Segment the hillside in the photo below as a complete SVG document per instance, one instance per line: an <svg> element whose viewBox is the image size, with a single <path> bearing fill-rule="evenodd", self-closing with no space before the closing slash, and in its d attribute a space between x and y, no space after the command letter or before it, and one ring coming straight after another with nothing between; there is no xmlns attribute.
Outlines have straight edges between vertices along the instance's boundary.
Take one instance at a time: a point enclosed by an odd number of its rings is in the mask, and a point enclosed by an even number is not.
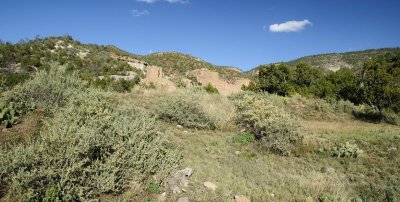
<svg viewBox="0 0 400 202"><path fill-rule="evenodd" d="M248 78L249 76L243 73L237 68L228 67L216 66L199 58L189 55L176 52L163 52L159 53L155 53L148 55L139 57L141 60L145 61L150 65L158 66L163 67L164 71L167 75L184 76L189 72L194 70L201 69L206 69L218 72L222 78L230 82L234 81L240 78Z"/></svg>
<svg viewBox="0 0 400 202"><path fill-rule="evenodd" d="M146 78L148 69L160 69L162 72L159 79L147 79L148 83L152 83L171 87L174 89L180 86L185 86L188 84L205 84L210 83L218 88L218 90L228 94L232 91L240 90L241 84L247 84L249 76L236 68L228 67L219 67L195 57L175 52L158 53L147 55L139 55L130 53L120 49L115 46L105 46L93 44L83 44L69 36L58 37L38 38L13 44L9 43L0 43L0 80L4 90L8 89L14 85L20 80L26 79L35 72L41 69L48 69L49 65L54 62L64 66L68 71L78 71L82 78L92 85L104 89L111 88L118 91L127 91L142 80ZM200 78L196 78L199 72L203 75L213 75L217 73L213 80L205 80L202 82Z"/></svg>
<svg viewBox="0 0 400 202"><path fill-rule="evenodd" d="M327 70L336 71L343 67L351 69L357 69L361 67L366 60L372 60L389 53L400 53L400 48L383 48L381 49L373 49L360 51L356 51L340 53L335 53L321 54L302 57L288 62L282 62L287 64L291 67L293 67L300 62L305 62L310 64L315 67L322 68L320 69ZM248 72L253 75L257 74L257 68L252 69Z"/></svg>
<svg viewBox="0 0 400 202"><path fill-rule="evenodd" d="M352 69L356 68L360 68L366 60L372 60L389 53L393 53L400 52L400 48L384 48L380 49L374 49L359 51L348 52L342 53L337 53L323 54L303 57L292 61L286 62L292 66L300 62L305 62L309 63L313 66L334 71L336 71L343 67L346 67Z"/></svg>

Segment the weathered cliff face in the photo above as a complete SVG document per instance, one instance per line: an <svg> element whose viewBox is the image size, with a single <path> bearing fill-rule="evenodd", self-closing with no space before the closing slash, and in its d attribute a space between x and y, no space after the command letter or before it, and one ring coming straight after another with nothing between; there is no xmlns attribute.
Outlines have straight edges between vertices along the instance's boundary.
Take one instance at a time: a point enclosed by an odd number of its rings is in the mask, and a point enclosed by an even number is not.
<svg viewBox="0 0 400 202"><path fill-rule="evenodd" d="M243 85L247 85L251 82L250 81L249 79L239 79L237 80L233 83L229 83L226 81L220 78L219 73L217 72L206 69L200 69L187 72L188 76L192 76L196 77L197 81L204 85L206 85L209 83L215 87L217 88L221 95L228 95L241 91L242 84Z"/></svg>
<svg viewBox="0 0 400 202"><path fill-rule="evenodd" d="M147 84L152 83L157 86L165 88L168 91L173 91L177 90L177 88L173 82L165 78L161 67L153 66L147 66L145 70L146 70L146 77L140 82Z"/></svg>

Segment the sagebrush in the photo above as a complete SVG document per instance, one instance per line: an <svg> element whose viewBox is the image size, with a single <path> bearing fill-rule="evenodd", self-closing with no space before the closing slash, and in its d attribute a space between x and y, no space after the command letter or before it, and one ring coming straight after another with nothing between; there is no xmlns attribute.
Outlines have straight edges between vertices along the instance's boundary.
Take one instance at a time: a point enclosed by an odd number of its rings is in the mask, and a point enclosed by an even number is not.
<svg viewBox="0 0 400 202"><path fill-rule="evenodd" d="M281 155L289 155L297 150L302 141L302 137L299 124L286 112L284 110L274 106L271 102L261 96L254 93L247 92L241 93L232 97L234 101L237 110L236 123L247 131L254 134L259 141L262 147Z"/></svg>
<svg viewBox="0 0 400 202"><path fill-rule="evenodd" d="M183 126L191 128L205 128L214 129L216 126L216 120L206 113L199 101L200 97L198 93L192 92L182 92L170 96L165 99L161 101L156 109L156 114L162 119L170 121L175 122Z"/></svg>
<svg viewBox="0 0 400 202"><path fill-rule="evenodd" d="M6 150L0 149L0 184L8 186L9 200L50 201L84 201L97 197L101 194L119 194L127 189L131 183L143 183L151 176L157 176L157 179L162 179L181 161L180 153L164 141L164 136L155 130L155 118L137 108L128 106L116 108L116 104L104 96L98 91L91 89L86 89L81 86L76 86L80 91L68 94L64 107L58 109L36 137L32 137L28 144L16 146ZM58 106L58 100L50 99L51 94L45 99L40 99L43 104L47 102ZM65 74L52 70L56 74L62 74L66 80L75 79L72 75ZM56 83L57 77L48 77L50 83ZM60 83L58 87L68 88L67 83ZM38 95L37 91L33 90L27 92ZM34 79L43 79L40 77L33 79L33 82L39 82ZM57 92L49 90L50 93Z"/></svg>

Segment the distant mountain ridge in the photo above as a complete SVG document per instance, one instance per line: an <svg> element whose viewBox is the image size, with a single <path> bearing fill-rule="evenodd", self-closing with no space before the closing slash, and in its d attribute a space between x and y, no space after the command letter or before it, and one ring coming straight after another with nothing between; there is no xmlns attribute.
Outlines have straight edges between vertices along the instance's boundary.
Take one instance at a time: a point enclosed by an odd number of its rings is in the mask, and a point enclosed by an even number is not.
<svg viewBox="0 0 400 202"><path fill-rule="evenodd" d="M336 71L343 67L353 69L361 68L364 62L368 60L375 59L386 54L400 52L399 46L394 48L369 49L367 50L355 51L339 53L333 53L321 54L306 56L291 61L285 62L281 62L287 64L292 67L295 67L297 63L301 62L305 62L310 64L315 67L322 68L320 69L327 70ZM256 74L258 67L256 67L248 72L253 75Z"/></svg>

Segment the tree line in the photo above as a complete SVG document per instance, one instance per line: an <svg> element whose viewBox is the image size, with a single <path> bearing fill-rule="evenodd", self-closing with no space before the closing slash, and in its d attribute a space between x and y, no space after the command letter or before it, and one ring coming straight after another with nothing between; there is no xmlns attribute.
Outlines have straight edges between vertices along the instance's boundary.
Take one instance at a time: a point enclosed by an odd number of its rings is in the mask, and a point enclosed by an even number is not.
<svg viewBox="0 0 400 202"><path fill-rule="evenodd" d="M289 96L297 93L307 97L311 97L322 98L330 101L339 100L348 100L356 104L366 104L374 108L379 112L388 111L396 113L400 113L400 54L387 54L374 60L367 60L361 68L355 69L342 68L336 72L328 70L324 70L312 66L308 63L300 62L293 69L284 63L278 64L265 65L258 67L259 72L258 78L243 89L248 90L262 92L266 92L283 96Z"/></svg>

